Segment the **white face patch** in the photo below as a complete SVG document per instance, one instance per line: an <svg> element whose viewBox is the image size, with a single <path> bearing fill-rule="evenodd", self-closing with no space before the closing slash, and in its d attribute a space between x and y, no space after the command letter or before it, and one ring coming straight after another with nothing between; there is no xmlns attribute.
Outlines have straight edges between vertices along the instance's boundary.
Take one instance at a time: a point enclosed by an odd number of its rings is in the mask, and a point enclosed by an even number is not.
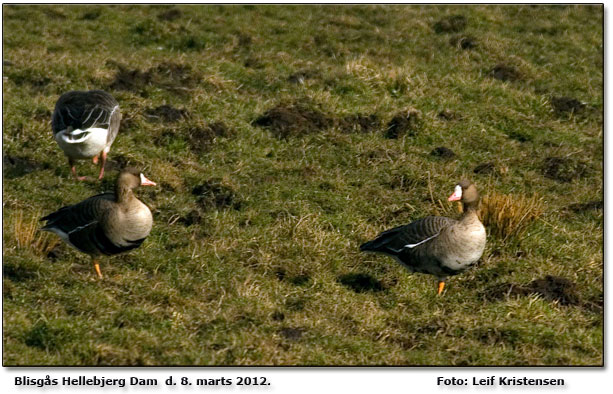
<svg viewBox="0 0 613 394"><path fill-rule="evenodd" d="M145 184L147 180L146 177L142 174L144 173L140 173L140 177L141 185Z"/></svg>
<svg viewBox="0 0 613 394"><path fill-rule="evenodd" d="M454 196L461 198L462 196L462 187L460 185L456 185L454 191Z"/></svg>

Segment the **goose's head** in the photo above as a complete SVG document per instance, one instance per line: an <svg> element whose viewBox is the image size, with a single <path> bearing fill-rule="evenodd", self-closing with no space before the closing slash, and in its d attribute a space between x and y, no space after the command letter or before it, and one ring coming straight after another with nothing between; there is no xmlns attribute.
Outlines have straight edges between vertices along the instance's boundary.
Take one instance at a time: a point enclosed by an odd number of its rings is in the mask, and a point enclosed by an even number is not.
<svg viewBox="0 0 613 394"><path fill-rule="evenodd" d="M126 189L133 190L141 186L156 186L156 183L146 178L144 174L138 170L134 168L126 168L120 172L117 182L118 189Z"/></svg>
<svg viewBox="0 0 613 394"><path fill-rule="evenodd" d="M465 204L476 205L479 200L479 195L475 185L471 181L467 180L461 180L455 187L454 192L448 199L448 201L460 201Z"/></svg>

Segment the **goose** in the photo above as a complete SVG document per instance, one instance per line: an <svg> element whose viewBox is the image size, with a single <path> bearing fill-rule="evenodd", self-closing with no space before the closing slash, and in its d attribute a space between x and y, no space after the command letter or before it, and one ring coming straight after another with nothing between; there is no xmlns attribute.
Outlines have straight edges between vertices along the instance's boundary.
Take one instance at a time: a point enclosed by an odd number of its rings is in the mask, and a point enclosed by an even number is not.
<svg viewBox="0 0 613 394"><path fill-rule="evenodd" d="M71 168L71 173L76 180L82 181L88 178L76 176L75 160L93 159L95 165L100 159L100 171L98 179L102 179L104 175L104 168L110 148L117 135L121 119L121 115L118 103L110 94L101 90L92 90L90 91L72 91L62 94L56 104L52 119L52 127L54 138L67 157Z"/></svg>
<svg viewBox="0 0 613 394"><path fill-rule="evenodd" d="M477 214L479 199L479 195L475 185L467 180L462 180L455 186L453 194L449 197L447 201L461 201L463 205L463 214L459 220L438 216L429 216L405 225L382 232L373 240L365 243L360 246L361 251L381 253L392 257L411 272L416 272L434 275L438 280L438 286L437 295L442 293L448 276L459 274L475 264L482 256L486 242L486 231Z"/></svg>
<svg viewBox="0 0 613 394"><path fill-rule="evenodd" d="M127 168L120 173L116 183L115 192L109 192L93 196L77 204L63 207L39 220L47 222L41 230L57 234L64 242L78 250L91 256L93 265L98 277L102 278L98 260L101 255L115 255L139 247L151 231L153 222L151 210L134 195L134 190L140 186L155 186L156 183L146 178L144 174L132 168Z"/></svg>

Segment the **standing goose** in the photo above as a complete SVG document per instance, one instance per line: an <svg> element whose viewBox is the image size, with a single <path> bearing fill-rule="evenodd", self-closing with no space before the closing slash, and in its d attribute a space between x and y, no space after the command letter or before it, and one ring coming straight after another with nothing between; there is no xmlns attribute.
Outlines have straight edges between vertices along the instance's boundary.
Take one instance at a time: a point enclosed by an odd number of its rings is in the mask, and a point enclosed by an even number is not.
<svg viewBox="0 0 613 394"><path fill-rule="evenodd" d="M65 242L76 249L91 256L97 275L102 278L98 261L98 257L102 255L115 255L139 247L151 231L153 221L151 212L147 206L135 197L134 190L140 186L155 186L156 184L148 179L138 171L130 168L124 170L119 174L114 193L105 193L94 196L74 205L64 207L42 218L48 222L41 230L54 232Z"/></svg>
<svg viewBox="0 0 613 394"><path fill-rule="evenodd" d="M78 180L85 180L86 177L77 177L75 166L75 160L92 159L95 165L100 158L100 171L98 179L102 179L104 175L104 168L110 148L118 133L121 117L118 103L110 94L100 90L92 90L90 91L71 91L64 94L57 100L52 120L52 128L55 140L68 158L72 174Z"/></svg>
<svg viewBox="0 0 613 394"><path fill-rule="evenodd" d="M477 214L479 197L475 184L463 179L455 188L454 192L447 200L452 201L461 201L463 205L463 216L458 220L437 216L431 216L423 218L406 225L397 227L383 232L375 239L361 245L360 250L385 254L394 258L411 272L419 272L433 275L438 278L438 294L442 293L447 277L461 273L476 263L482 255L485 247L486 239L486 231Z"/></svg>

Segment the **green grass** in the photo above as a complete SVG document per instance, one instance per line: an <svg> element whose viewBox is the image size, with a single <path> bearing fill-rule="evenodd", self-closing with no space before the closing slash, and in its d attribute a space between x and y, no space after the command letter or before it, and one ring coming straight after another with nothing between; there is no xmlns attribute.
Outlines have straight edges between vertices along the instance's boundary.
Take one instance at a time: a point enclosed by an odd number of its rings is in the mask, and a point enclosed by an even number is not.
<svg viewBox="0 0 613 394"><path fill-rule="evenodd" d="M603 8L599 6L287 6L143 6L56 6L4 5L3 10L4 79L3 126L3 365L600 365L603 361L603 210L568 210L569 205L603 199ZM55 101L67 89L106 89L119 100L124 118L109 159L138 166L160 186L138 192L155 214L153 231L141 248L101 262L105 280L97 280L87 256L28 231L39 216L112 187L117 170L111 170L101 183L76 183L71 179L66 159L51 137L50 119ZM446 198L462 176L475 180L482 193L541 198L545 212L519 237L490 238L480 266L449 280L443 297L435 297L435 279L420 274L410 275L389 258L359 253L358 245L383 230L431 214L458 214ZM304 131L294 118L295 129L284 139L255 123L268 110L295 106L312 111L323 126ZM568 281L553 294L498 291L512 286L525 289L548 274ZM412 110L411 130L394 139L384 138L391 119ZM586 104L578 113L558 113L551 107L552 97L569 96ZM434 33L435 22L458 13L467 19L463 31ZM151 116L162 104L186 111L181 119L171 123ZM516 72L517 80L500 81L489 74L498 64ZM466 50L449 42L471 36L477 46ZM448 160L430 153L443 145L457 154ZM356 116L372 118L373 126L360 133ZM97 171L91 162L81 162L78 171L91 176ZM492 162L491 172L474 174L475 166ZM192 193L197 187L209 193L202 199ZM572 294L570 304L555 297Z"/></svg>

